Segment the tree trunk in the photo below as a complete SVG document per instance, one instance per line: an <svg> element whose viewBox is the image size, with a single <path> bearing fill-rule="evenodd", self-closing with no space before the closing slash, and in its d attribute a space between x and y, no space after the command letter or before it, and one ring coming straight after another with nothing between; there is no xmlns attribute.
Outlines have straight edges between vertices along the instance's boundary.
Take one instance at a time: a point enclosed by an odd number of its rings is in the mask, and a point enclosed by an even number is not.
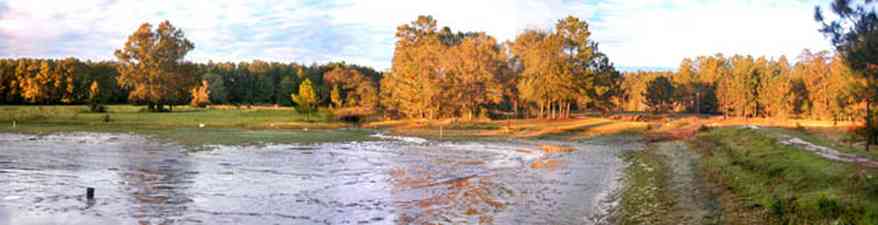
<svg viewBox="0 0 878 225"><path fill-rule="evenodd" d="M872 126L872 112L870 106L871 108L871 96L867 96L866 101L866 107L865 122L867 134L867 138L865 146L865 151L870 151L870 146L873 142L875 134L875 133Z"/></svg>
<svg viewBox="0 0 878 225"><path fill-rule="evenodd" d="M519 116L519 112L518 103L517 101L512 101L512 104L514 116L515 117L517 118Z"/></svg>
<svg viewBox="0 0 878 225"><path fill-rule="evenodd" d="M701 114L700 93L701 95L700 90L696 90L695 103L695 113L697 114Z"/></svg>
<svg viewBox="0 0 878 225"><path fill-rule="evenodd" d="M567 105L566 106L567 118L570 118L571 110L571 103L569 102L565 104Z"/></svg>
<svg viewBox="0 0 878 225"><path fill-rule="evenodd" d="M540 108L538 116L539 119L543 119L544 109L544 105L543 103L539 103L539 108Z"/></svg>
<svg viewBox="0 0 878 225"><path fill-rule="evenodd" d="M555 105L556 105L553 101L553 103L549 105L550 109L550 115L552 120L553 120L557 119L556 115L557 111Z"/></svg>

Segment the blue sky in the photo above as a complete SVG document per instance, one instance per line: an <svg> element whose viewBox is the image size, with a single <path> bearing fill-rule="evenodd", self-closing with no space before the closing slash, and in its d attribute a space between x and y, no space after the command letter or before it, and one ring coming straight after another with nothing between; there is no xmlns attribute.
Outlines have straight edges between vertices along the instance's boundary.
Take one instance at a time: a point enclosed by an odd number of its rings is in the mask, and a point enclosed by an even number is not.
<svg viewBox="0 0 878 225"><path fill-rule="evenodd" d="M556 20L571 14L586 19L592 28L592 37L617 66L629 68L675 68L682 58L719 53L776 56L784 54L793 59L804 49L830 50L828 41L816 31L817 25L813 20L813 7L822 1L674 0L609 0L605 1L543 0L434 0L430 1L352 0L254 1L191 0L181 1L68 0L0 0L0 57L48 57L55 58L71 56L95 60L112 59L114 49L121 47L128 35L144 22L157 23L166 19L183 30L196 46L188 58L198 62L255 60L313 62L343 61L385 69L390 67L396 27L424 14L434 15L441 26L448 26L457 31L485 31L502 41L514 38L516 34L527 28L549 29Z"/></svg>

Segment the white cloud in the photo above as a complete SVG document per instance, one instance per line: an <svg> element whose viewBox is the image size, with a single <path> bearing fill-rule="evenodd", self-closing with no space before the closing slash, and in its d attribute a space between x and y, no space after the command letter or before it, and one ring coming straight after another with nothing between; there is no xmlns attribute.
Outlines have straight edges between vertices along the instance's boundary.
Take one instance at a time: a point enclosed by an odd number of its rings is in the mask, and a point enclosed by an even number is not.
<svg viewBox="0 0 878 225"><path fill-rule="evenodd" d="M805 48L824 50L830 49L829 42L817 31L818 25L813 19L813 8L818 3L794 1L666 1L661 4L640 5L638 1L620 1L598 4L598 11L605 12L594 24L594 38L604 43L602 47L617 64L631 66L643 66L676 67L683 58L722 53L726 55L741 54L776 56L784 54L793 59Z"/></svg>
<svg viewBox="0 0 878 225"><path fill-rule="evenodd" d="M682 58L715 53L765 55L773 56L784 54L795 57L803 48L828 49L828 42L816 31L817 26L812 17L814 3L798 1L760 1L626 0L595 2L564 0L527 0L505 1L493 0L401 1L381 0L359 1L215 1L201 0L179 1L112 1L104 0L54 1L0 0L0 32L0 57L56 57L73 56L94 59L112 59L113 50L123 45L126 37L143 22L157 23L165 18L183 29L196 46L190 58L197 61L233 61L259 59L278 61L321 62L342 60L384 69L390 66L396 26L413 21L419 15L433 15L441 25L460 31L485 31L502 41L510 39L526 28L550 28L555 21L567 15L572 15L587 19L591 25L594 39L602 43L601 47L618 66L675 67Z"/></svg>

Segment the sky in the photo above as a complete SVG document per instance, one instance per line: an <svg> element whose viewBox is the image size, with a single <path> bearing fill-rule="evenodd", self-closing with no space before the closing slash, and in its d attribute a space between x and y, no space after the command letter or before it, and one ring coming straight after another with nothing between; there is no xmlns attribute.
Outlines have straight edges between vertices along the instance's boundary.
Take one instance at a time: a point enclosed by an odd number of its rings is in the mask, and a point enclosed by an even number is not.
<svg viewBox="0 0 878 225"><path fill-rule="evenodd" d="M817 31L818 25L813 19L814 6L829 1L791 0L532 0L314 0L271 1L243 0L128 1L124 0L0 0L0 57L77 58L97 60L112 60L114 50L122 47L128 35L144 22L155 24L168 20L183 31L196 47L186 58L196 62L265 60L311 64L338 61L370 66L383 70L390 68L394 48L396 27L414 20L420 15L432 15L441 26L448 26L455 31L484 31L501 41L510 40L525 29L551 29L556 21L571 14L588 21L593 39L618 67L626 69L675 69L683 58L720 53L776 57L783 54L794 60L804 49L830 50L829 41Z"/></svg>

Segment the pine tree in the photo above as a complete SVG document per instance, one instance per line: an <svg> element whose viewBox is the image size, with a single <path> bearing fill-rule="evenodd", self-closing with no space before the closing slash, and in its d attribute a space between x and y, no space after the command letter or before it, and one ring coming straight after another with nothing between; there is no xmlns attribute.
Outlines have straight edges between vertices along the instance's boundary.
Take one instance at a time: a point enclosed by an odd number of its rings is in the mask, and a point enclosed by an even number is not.
<svg viewBox="0 0 878 225"><path fill-rule="evenodd" d="M862 91L865 104L864 112L867 135L866 150L868 151L871 144L875 143L878 136L878 130L874 126L874 120L871 105L878 92L878 84L874 81L878 76L878 48L874 47L878 45L878 21L874 1L869 0L853 4L847 0L837 0L832 3L832 10L837 16L834 21L826 22L819 6L815 10L815 20L822 25L821 32L830 37L838 53L842 55L849 67L864 79L864 83Z"/></svg>

